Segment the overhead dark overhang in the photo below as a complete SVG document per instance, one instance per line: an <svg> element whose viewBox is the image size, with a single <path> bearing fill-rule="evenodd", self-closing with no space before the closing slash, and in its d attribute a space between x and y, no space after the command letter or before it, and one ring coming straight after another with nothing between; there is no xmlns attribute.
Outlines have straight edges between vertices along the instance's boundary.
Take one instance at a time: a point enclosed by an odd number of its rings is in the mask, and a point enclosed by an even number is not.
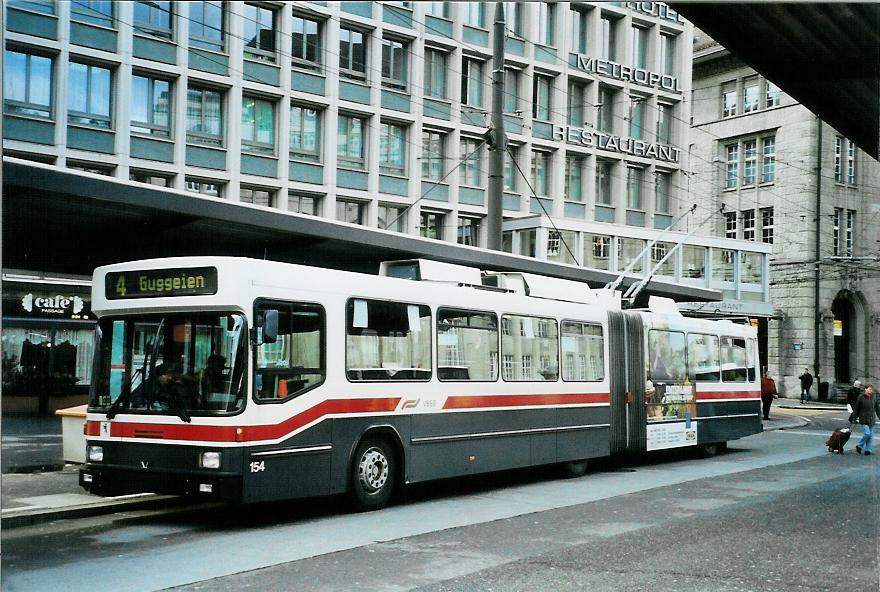
<svg viewBox="0 0 880 592"><path fill-rule="evenodd" d="M221 255L257 258L377 274L381 261L424 258L496 271L519 271L584 282L593 287L601 287L616 277L612 273L540 261L535 259L336 222L315 217L250 206L101 177L13 159L3 160L3 268L62 274L90 274L95 267L115 262L160 257L195 255ZM683 301L720 301L719 291L652 280L644 290L645 296L655 294ZM640 278L627 276L621 285L621 290Z"/></svg>
<svg viewBox="0 0 880 592"><path fill-rule="evenodd" d="M877 160L880 153L880 3L755 3L723 2L719 3L671 3L676 10L739 58L778 86Z"/></svg>

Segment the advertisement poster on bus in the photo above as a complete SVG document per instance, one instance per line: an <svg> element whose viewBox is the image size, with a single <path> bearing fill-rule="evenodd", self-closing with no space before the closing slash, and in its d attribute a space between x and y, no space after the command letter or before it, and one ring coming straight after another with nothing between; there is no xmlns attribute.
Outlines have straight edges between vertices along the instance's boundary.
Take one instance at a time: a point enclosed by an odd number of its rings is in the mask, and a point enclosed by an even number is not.
<svg viewBox="0 0 880 592"><path fill-rule="evenodd" d="M697 439L695 386L688 375L686 368L686 341L684 332L664 330L650 330L649 335L649 365L646 382L645 397L647 416L647 450L671 448L695 444Z"/></svg>

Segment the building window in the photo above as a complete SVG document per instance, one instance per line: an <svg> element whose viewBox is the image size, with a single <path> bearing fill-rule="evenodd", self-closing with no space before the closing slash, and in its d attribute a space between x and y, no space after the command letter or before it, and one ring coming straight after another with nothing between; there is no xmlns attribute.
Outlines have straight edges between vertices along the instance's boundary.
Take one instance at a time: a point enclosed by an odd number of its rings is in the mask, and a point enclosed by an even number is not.
<svg viewBox="0 0 880 592"><path fill-rule="evenodd" d="M628 197L627 208L634 210L644 210L642 195L643 169L632 167L627 168L627 177Z"/></svg>
<svg viewBox="0 0 880 592"><path fill-rule="evenodd" d="M133 20L134 27L137 32L168 39L172 39L172 3L169 1L156 1L139 1L135 2Z"/></svg>
<svg viewBox="0 0 880 592"><path fill-rule="evenodd" d="M733 239L737 239L737 212L724 212L725 228L725 238Z"/></svg>
<svg viewBox="0 0 880 592"><path fill-rule="evenodd" d="M463 216L458 216L457 239L458 244L473 246L479 246L480 219L475 217Z"/></svg>
<svg viewBox="0 0 880 592"><path fill-rule="evenodd" d="M434 181L440 181L445 174L444 146L445 142L445 134L436 131L424 130L422 133L422 179Z"/></svg>
<svg viewBox="0 0 880 592"><path fill-rule="evenodd" d="M550 77L536 74L534 77L533 88L533 117L538 120L547 121L551 121L551 98L552 80Z"/></svg>
<svg viewBox="0 0 880 592"><path fill-rule="evenodd" d="M743 171L742 182L743 186L754 185L756 181L757 167L757 140L748 140L743 143Z"/></svg>
<svg viewBox="0 0 880 592"><path fill-rule="evenodd" d="M721 88L722 104L722 117L729 117L737 115L737 81L729 81L731 82L724 83Z"/></svg>
<svg viewBox="0 0 880 592"><path fill-rule="evenodd" d="M441 213L426 211L420 212L420 229L419 227L420 236L427 238L442 240L443 236L443 230L445 215Z"/></svg>
<svg viewBox="0 0 880 592"><path fill-rule="evenodd" d="M221 185L215 182L186 177L185 184L186 191L213 197L222 197L222 189Z"/></svg>
<svg viewBox="0 0 880 592"><path fill-rule="evenodd" d="M774 211L773 207L768 207L764 208L761 208L761 226L762 236L761 241L764 243L773 244L774 240Z"/></svg>
<svg viewBox="0 0 880 592"><path fill-rule="evenodd" d="M346 78L362 80L366 79L367 50L366 43L366 33L345 27L340 27L340 36L339 67L341 76Z"/></svg>
<svg viewBox="0 0 880 592"><path fill-rule="evenodd" d="M383 38L382 41L382 66L381 64L383 86L403 90L407 88L408 70L408 60L407 62L408 49L407 44L399 40Z"/></svg>
<svg viewBox="0 0 880 592"><path fill-rule="evenodd" d="M106 0L77 0L71 3L71 19L109 27L113 27L113 2Z"/></svg>
<svg viewBox="0 0 880 592"><path fill-rule="evenodd" d="M241 140L242 144L242 150L266 154L274 154L274 104L269 101L244 95L242 100Z"/></svg>
<svg viewBox="0 0 880 592"><path fill-rule="evenodd" d="M244 53L245 58L274 62L276 46L276 13L268 8L251 4L245 4L244 8L243 29L245 46Z"/></svg>
<svg viewBox="0 0 880 592"><path fill-rule="evenodd" d="M366 138L366 119L359 117L340 114L338 118L337 153L340 166L349 168L360 169L365 169L365 156L364 149Z"/></svg>
<svg viewBox="0 0 880 592"><path fill-rule="evenodd" d="M68 122L109 129L111 125L111 73L109 69L97 66L71 62L69 66L68 89Z"/></svg>
<svg viewBox="0 0 880 592"><path fill-rule="evenodd" d="M606 60L611 61L616 61L616 29L617 21L609 17L602 16L600 20L601 44L601 57Z"/></svg>
<svg viewBox="0 0 880 592"><path fill-rule="evenodd" d="M672 122L673 106L668 104L658 103L657 110L657 139L659 143L668 145L672 143Z"/></svg>
<svg viewBox="0 0 880 592"><path fill-rule="evenodd" d="M4 109L6 113L47 118L52 118L52 81L53 63L52 58L6 50L4 56L4 69L3 73L4 87Z"/></svg>
<svg viewBox="0 0 880 592"><path fill-rule="evenodd" d="M856 174L855 145L853 141L847 139L847 183L853 186L856 182Z"/></svg>
<svg viewBox="0 0 880 592"><path fill-rule="evenodd" d="M274 201L275 191L256 187L240 186L240 202L252 204L265 207L274 207Z"/></svg>
<svg viewBox="0 0 880 592"><path fill-rule="evenodd" d="M762 171L761 182L766 183L775 182L775 136L771 136L762 139L763 158L762 163Z"/></svg>
<svg viewBox="0 0 880 592"><path fill-rule="evenodd" d="M424 92L426 96L443 99L447 96L446 85L447 87L446 69L447 53L437 49L425 48L425 85Z"/></svg>
<svg viewBox="0 0 880 592"><path fill-rule="evenodd" d="M464 24L474 27L485 28L486 24L485 11L485 4L482 2L464 2L459 5L464 13Z"/></svg>
<svg viewBox="0 0 880 592"><path fill-rule="evenodd" d="M405 232L405 214L406 207L402 206L385 204L378 204L378 210L377 227L381 229L391 230L397 232Z"/></svg>
<svg viewBox="0 0 880 592"><path fill-rule="evenodd" d="M442 18L449 18L449 3L445 1L428 1L424 2L426 15Z"/></svg>
<svg viewBox="0 0 880 592"><path fill-rule="evenodd" d="M726 145L726 177L725 188L729 189L737 187L739 157L738 144Z"/></svg>
<svg viewBox="0 0 880 592"><path fill-rule="evenodd" d="M295 192L288 192L288 211L310 215L318 215L319 212L320 196L310 194Z"/></svg>
<svg viewBox="0 0 880 592"><path fill-rule="evenodd" d="M503 99L503 112L510 114L518 114L520 110L519 105L519 92L520 70L509 67L505 67L505 87Z"/></svg>
<svg viewBox="0 0 880 592"><path fill-rule="evenodd" d="M482 172L481 168L482 144L480 140L462 137L460 143L460 156L464 159L459 167L460 175L459 180L461 185L480 187L482 186Z"/></svg>
<svg viewBox="0 0 880 592"><path fill-rule="evenodd" d="M222 101L220 92L206 88L190 87L187 91L187 141L191 142L208 144L222 146Z"/></svg>
<svg viewBox="0 0 880 592"><path fill-rule="evenodd" d="M323 60L321 33L321 22L307 17L294 14L292 18L292 57L293 65L315 70L320 70Z"/></svg>
<svg viewBox="0 0 880 592"><path fill-rule="evenodd" d="M7 6L48 14L55 14L55 0L7 0Z"/></svg>
<svg viewBox="0 0 880 592"><path fill-rule="evenodd" d="M613 161L596 159L596 203L602 205L612 205L612 173Z"/></svg>
<svg viewBox="0 0 880 592"><path fill-rule="evenodd" d="M610 134L614 132L614 110L615 94L613 90L607 87L600 86L598 110L597 115L597 120L600 131Z"/></svg>
<svg viewBox="0 0 880 592"><path fill-rule="evenodd" d="M520 2L503 2L504 7L505 21L507 31L515 36L522 36L523 32L523 18L522 9L524 5Z"/></svg>
<svg viewBox="0 0 880 592"><path fill-rule="evenodd" d="M462 62L462 73L461 100L462 104L474 107L481 107L483 103L483 61L466 58ZM472 6L472 3L467 4Z"/></svg>
<svg viewBox="0 0 880 592"><path fill-rule="evenodd" d="M749 113L758 110L759 106L759 79L756 77L751 77L743 80L743 113Z"/></svg>
<svg viewBox="0 0 880 592"><path fill-rule="evenodd" d="M634 25L631 29L632 33L632 58L631 63L634 68L644 69L646 62L646 54L647 32L645 29Z"/></svg>
<svg viewBox="0 0 880 592"><path fill-rule="evenodd" d="M635 139L642 139L643 135L644 105L647 98L630 96L631 103L630 110L631 117L630 126L630 136Z"/></svg>
<svg viewBox="0 0 880 592"><path fill-rule="evenodd" d="M401 125L382 122L380 126L379 159L379 167L380 173L398 175L404 175L406 171L406 128Z"/></svg>
<svg viewBox="0 0 880 592"><path fill-rule="evenodd" d="M321 160L321 111L298 105L292 105L290 111L290 140L289 149L291 158L317 162Z"/></svg>
<svg viewBox="0 0 880 592"><path fill-rule="evenodd" d="M138 75L132 75L131 131L166 138L170 137L170 110L172 103L171 90L171 82Z"/></svg>
<svg viewBox="0 0 880 592"><path fill-rule="evenodd" d="M564 199L579 202L583 201L583 185L582 187L583 168L585 161L585 157L570 155L566 157L566 184L564 194Z"/></svg>
<svg viewBox="0 0 880 592"><path fill-rule="evenodd" d="M544 197L550 195L550 176L551 155L549 152L537 151L532 151L532 168L531 166L532 187L536 195Z"/></svg>
<svg viewBox="0 0 880 592"><path fill-rule="evenodd" d="M363 202L345 200L343 199L337 199L336 204L336 220L353 224L363 225L365 221L367 204Z"/></svg>
<svg viewBox="0 0 880 592"><path fill-rule="evenodd" d="M676 57L677 49L676 45L677 37L672 35L661 34L660 39L661 61L663 74L671 76L675 75L676 69Z"/></svg>
<svg viewBox="0 0 880 592"><path fill-rule="evenodd" d="M655 213L668 214L670 210L671 180L671 173L655 172Z"/></svg>
<svg viewBox="0 0 880 592"><path fill-rule="evenodd" d="M843 136L836 136L835 141L834 164L834 177L836 182L843 183L842 160L843 141L844 143Z"/></svg>
<svg viewBox="0 0 880 592"><path fill-rule="evenodd" d="M742 218L743 240L750 241L755 241L755 210L746 210L742 212Z"/></svg>
<svg viewBox="0 0 880 592"><path fill-rule="evenodd" d="M504 191L516 192L517 191L519 172L515 164L518 158L519 152L518 146L509 145L508 148L508 156L504 161Z"/></svg>
<svg viewBox="0 0 880 592"><path fill-rule="evenodd" d="M194 1L189 3L189 38L191 46L218 51L224 51L224 16L223 3L219 1Z"/></svg>
<svg viewBox="0 0 880 592"><path fill-rule="evenodd" d="M779 106L781 101L781 92L780 88L770 81L766 79L765 101L765 105L767 108L777 106Z"/></svg>
<svg viewBox="0 0 880 592"><path fill-rule="evenodd" d="M841 256L841 228L842 208L835 208L832 218L833 230L833 235L832 250L834 256Z"/></svg>
<svg viewBox="0 0 880 592"><path fill-rule="evenodd" d="M131 181L161 187L172 187L174 175L165 174L148 171L142 171L130 170L130 174L129 177Z"/></svg>
<svg viewBox="0 0 880 592"><path fill-rule="evenodd" d="M581 127L587 124L585 108L586 84L575 81L570 81L568 93L568 124L572 126Z"/></svg>
<svg viewBox="0 0 880 592"><path fill-rule="evenodd" d="M105 165L96 163L82 162L67 160L66 168L99 175L108 176L113 176L115 167L110 165Z"/></svg>
<svg viewBox="0 0 880 592"><path fill-rule="evenodd" d="M570 23L571 21L571 52L584 55L587 51L587 37L589 29L588 24L588 12L577 9L571 4Z"/></svg>
<svg viewBox="0 0 880 592"><path fill-rule="evenodd" d="M538 28L541 41L544 45L551 46L555 46L555 3L545 2L540 2L538 5Z"/></svg>
<svg viewBox="0 0 880 592"><path fill-rule="evenodd" d="M855 217L856 213L855 210L846 210L846 223L845 246L845 256L850 257L854 256L854 239Z"/></svg>

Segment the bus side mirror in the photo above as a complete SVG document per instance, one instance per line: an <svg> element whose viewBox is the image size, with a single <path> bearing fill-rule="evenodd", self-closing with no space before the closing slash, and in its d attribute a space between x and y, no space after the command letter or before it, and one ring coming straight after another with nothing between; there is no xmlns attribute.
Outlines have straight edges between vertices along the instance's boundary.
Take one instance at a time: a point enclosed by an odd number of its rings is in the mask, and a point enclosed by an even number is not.
<svg viewBox="0 0 880 592"><path fill-rule="evenodd" d="M269 309L265 311L264 321L262 329L262 343L274 343L277 341L278 333L278 323L279 311L275 309Z"/></svg>

